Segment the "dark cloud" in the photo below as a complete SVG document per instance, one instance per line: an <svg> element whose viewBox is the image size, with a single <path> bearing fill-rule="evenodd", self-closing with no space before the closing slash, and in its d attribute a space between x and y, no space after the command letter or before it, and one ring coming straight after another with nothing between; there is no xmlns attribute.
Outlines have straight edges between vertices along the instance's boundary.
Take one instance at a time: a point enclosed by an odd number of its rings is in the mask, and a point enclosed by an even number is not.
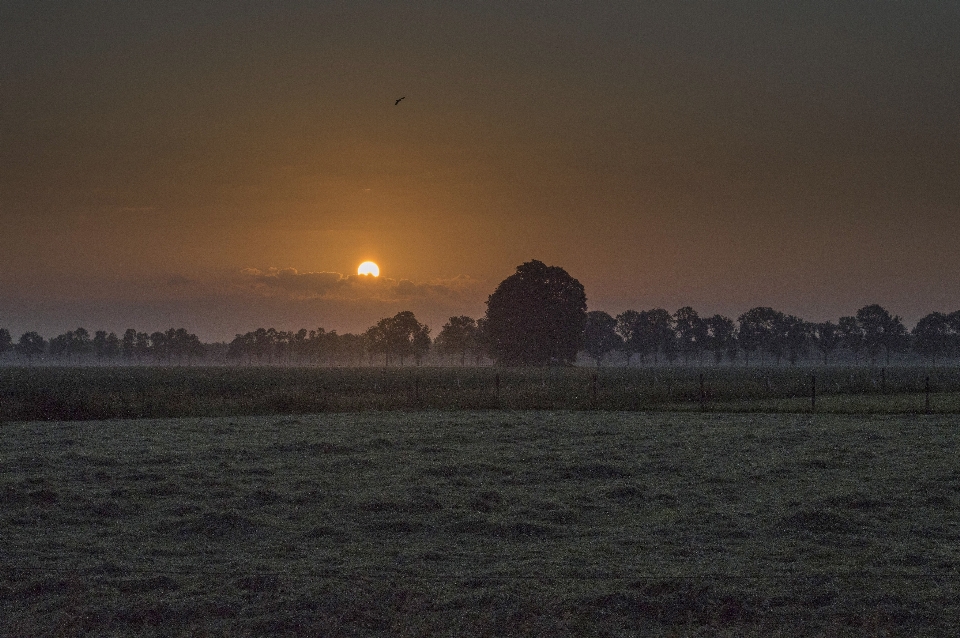
<svg viewBox="0 0 960 638"><path fill-rule="evenodd" d="M355 300L383 301L387 302L410 300L453 300L466 297L474 298L481 294L482 283L474 278L462 275L453 278L423 282L416 282L406 279L397 279L356 275L345 275L334 272L300 272L294 268L269 268L265 270L247 268L240 272L239 286L263 296L287 296L292 299L304 300L310 299Z"/></svg>

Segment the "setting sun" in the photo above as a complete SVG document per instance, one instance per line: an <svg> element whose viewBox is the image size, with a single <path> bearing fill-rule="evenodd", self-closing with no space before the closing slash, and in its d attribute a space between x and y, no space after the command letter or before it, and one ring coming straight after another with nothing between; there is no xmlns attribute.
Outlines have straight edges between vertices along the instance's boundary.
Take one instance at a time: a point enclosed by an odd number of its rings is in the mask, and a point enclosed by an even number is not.
<svg viewBox="0 0 960 638"><path fill-rule="evenodd" d="M376 263L369 261L361 263L358 269L358 275L371 275L375 277L379 277L379 268Z"/></svg>

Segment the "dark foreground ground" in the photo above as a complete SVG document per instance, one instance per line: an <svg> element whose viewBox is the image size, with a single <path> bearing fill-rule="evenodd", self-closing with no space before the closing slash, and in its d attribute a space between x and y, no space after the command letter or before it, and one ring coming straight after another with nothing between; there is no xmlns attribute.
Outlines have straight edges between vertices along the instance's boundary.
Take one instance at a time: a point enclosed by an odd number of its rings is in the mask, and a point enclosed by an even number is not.
<svg viewBox="0 0 960 638"><path fill-rule="evenodd" d="M960 423L955 416L837 416L583 412L427 411L268 417L9 423L0 425L0 635L453 635L756 635L953 635L960 624Z"/></svg>

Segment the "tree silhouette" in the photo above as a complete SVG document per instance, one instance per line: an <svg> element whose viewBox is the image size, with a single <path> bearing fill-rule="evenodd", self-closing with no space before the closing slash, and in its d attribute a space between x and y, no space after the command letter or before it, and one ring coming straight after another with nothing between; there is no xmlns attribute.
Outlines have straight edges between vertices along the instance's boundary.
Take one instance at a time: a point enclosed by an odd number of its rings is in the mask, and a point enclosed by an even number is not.
<svg viewBox="0 0 960 638"><path fill-rule="evenodd" d="M46 343L42 336L35 332L32 331L22 334L16 347L16 351L20 356L25 357L30 364L34 357L41 356L45 349Z"/></svg>
<svg viewBox="0 0 960 638"><path fill-rule="evenodd" d="M654 356L654 363L659 364L659 353L663 353L669 362L675 360L678 347L674 327L673 318L667 310L659 308L646 311L647 325L643 337L649 345Z"/></svg>
<svg viewBox="0 0 960 638"><path fill-rule="evenodd" d="M305 345L309 357L318 364L324 364L330 357L333 354L328 346L329 339L324 328L319 327L315 330L309 331Z"/></svg>
<svg viewBox="0 0 960 638"><path fill-rule="evenodd" d="M412 355L416 358L416 350L414 346L414 339L425 329L428 342L429 329L419 323L411 311L402 311L387 321L387 338L393 351L399 356L401 367L404 362L404 358Z"/></svg>
<svg viewBox="0 0 960 638"><path fill-rule="evenodd" d="M855 364L859 364L860 355L864 348L865 337L862 328L857 321L856 317L845 316L839 318L838 328L841 334L841 343L844 348L854 355Z"/></svg>
<svg viewBox="0 0 960 638"><path fill-rule="evenodd" d="M811 343L819 350L823 357L823 365L828 365L830 355L839 348L843 340L843 336L839 326L829 321L810 325L810 330Z"/></svg>
<svg viewBox="0 0 960 638"><path fill-rule="evenodd" d="M339 360L343 360L353 365L358 365L362 362L364 354L364 340L361 334L346 333L337 337L334 330L330 334L334 335L334 339L336 344L336 355Z"/></svg>
<svg viewBox="0 0 960 638"><path fill-rule="evenodd" d="M488 321L486 317L477 318L477 329L475 345L472 351L473 356L475 361L475 365L479 366L484 356L492 357L492 344Z"/></svg>
<svg viewBox="0 0 960 638"><path fill-rule="evenodd" d="M499 365L573 365L581 345L586 319L586 296L582 285L561 267L549 266L534 259L517 267L516 273L502 281L488 299L486 312L491 354Z"/></svg>
<svg viewBox="0 0 960 638"><path fill-rule="evenodd" d="M402 367L405 357L412 355L419 362L429 348L429 328L418 322L411 311L402 311L393 317L380 319L378 323L367 330L364 335L371 357L374 353L383 354L385 365L390 366L394 356L398 357Z"/></svg>
<svg viewBox="0 0 960 638"><path fill-rule="evenodd" d="M12 342L12 338L10 332L4 328L0 328L0 357L13 348Z"/></svg>
<svg viewBox="0 0 960 638"><path fill-rule="evenodd" d="M296 333L292 333L290 342L291 352L291 356L295 357L298 365L302 365L303 363L304 357L308 356L309 352L308 331L305 329L299 329Z"/></svg>
<svg viewBox="0 0 960 638"><path fill-rule="evenodd" d="M92 341L89 332L82 327L78 327L73 333L73 338L70 342L70 350L67 354L75 354L79 363L82 360L83 356L92 351Z"/></svg>
<svg viewBox="0 0 960 638"><path fill-rule="evenodd" d="M136 332L136 342L135 351L138 362L149 356L151 351L150 335L145 332Z"/></svg>
<svg viewBox="0 0 960 638"><path fill-rule="evenodd" d="M889 312L877 303L863 307L856 312L856 322L863 336L864 346L873 365L875 365L881 351L885 351L887 364L889 365L891 353L902 349L906 343L907 332L899 316L891 316Z"/></svg>
<svg viewBox="0 0 960 638"><path fill-rule="evenodd" d="M125 360L130 361L137 357L136 347L137 335L136 329L128 328L124 333L120 345L121 355Z"/></svg>
<svg viewBox="0 0 960 638"><path fill-rule="evenodd" d="M947 315L939 312L933 312L920 319L912 331L914 349L918 354L930 358L932 364L936 366L937 358L947 356L951 348L951 326Z"/></svg>
<svg viewBox="0 0 960 638"><path fill-rule="evenodd" d="M751 353L770 351L773 340L774 330L774 324L782 314L768 307L756 307L738 316L739 332L739 344L745 355L746 365L749 365Z"/></svg>
<svg viewBox="0 0 960 638"><path fill-rule="evenodd" d="M809 346L809 324L796 316L790 315L784 315L778 322L787 358L791 365L796 365L801 357L803 357L807 354Z"/></svg>
<svg viewBox="0 0 960 638"><path fill-rule="evenodd" d="M628 366L632 356L639 355L641 359L641 364L645 364L647 356L653 355L655 364L659 362L659 353L666 352L670 349L670 342L674 340L673 319L667 311L662 309L655 309L648 311L640 311L628 310L617 316L617 331L623 341L623 350L627 356Z"/></svg>
<svg viewBox="0 0 960 638"><path fill-rule="evenodd" d="M52 357L72 359L76 355L77 363L81 363L83 356L94 349L94 345L87 330L81 327L73 331L69 331L50 339L49 344L49 352ZM106 336L104 332L104 341Z"/></svg>
<svg viewBox="0 0 960 638"><path fill-rule="evenodd" d="M641 363L645 358L645 354L643 350L641 336L644 322L646 318L641 313L634 310L627 310L616 316L616 331L621 339L621 351L625 354L627 366L630 366L632 357L636 355L641 355Z"/></svg>
<svg viewBox="0 0 960 638"><path fill-rule="evenodd" d="M116 359L120 354L120 341L118 337L114 332L110 332L107 336L105 341L103 354L107 359L112 360Z"/></svg>
<svg viewBox="0 0 960 638"><path fill-rule="evenodd" d="M98 363L101 363L106 354L107 332L103 330L96 330L92 342L92 349L96 358Z"/></svg>
<svg viewBox="0 0 960 638"><path fill-rule="evenodd" d="M442 328L436 339L436 344L440 353L446 355L460 355L460 366L465 365L467 354L475 349L478 336L477 322L473 318L466 316L449 317L449 320Z"/></svg>
<svg viewBox="0 0 960 638"><path fill-rule="evenodd" d="M603 311L591 311L586 314L586 320L584 332L584 347L588 355L595 360L598 369L601 365L601 362L604 356L621 346L622 340L616 331L617 321L614 317Z"/></svg>
<svg viewBox="0 0 960 638"><path fill-rule="evenodd" d="M160 331L157 331L150 334L149 339L151 352L157 364L164 360L168 359L169 355L169 351L166 334Z"/></svg>
<svg viewBox="0 0 960 638"><path fill-rule="evenodd" d="M692 307L687 306L677 310L674 316L674 326L677 336L679 347L684 359L684 363L689 363L690 358L700 359L706 344L708 329L706 324Z"/></svg>
<svg viewBox="0 0 960 638"><path fill-rule="evenodd" d="M411 340L411 346L416 365L420 366L423 359L429 351L432 344L429 334L431 330L427 325L420 324L419 328L414 333Z"/></svg>
<svg viewBox="0 0 960 638"><path fill-rule="evenodd" d="M960 311L955 311L946 316L949 328L949 336L946 356L951 357L955 357L960 356Z"/></svg>
<svg viewBox="0 0 960 638"><path fill-rule="evenodd" d="M736 327L732 319L718 314L704 320L707 338L707 348L713 353L715 365L719 365L725 356L734 361L737 352Z"/></svg>

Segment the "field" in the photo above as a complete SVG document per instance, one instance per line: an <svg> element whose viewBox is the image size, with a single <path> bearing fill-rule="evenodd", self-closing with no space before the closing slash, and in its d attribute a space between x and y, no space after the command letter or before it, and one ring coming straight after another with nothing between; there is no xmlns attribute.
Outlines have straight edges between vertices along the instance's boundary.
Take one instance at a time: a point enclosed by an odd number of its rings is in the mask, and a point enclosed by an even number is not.
<svg viewBox="0 0 960 638"><path fill-rule="evenodd" d="M428 410L298 415L92 421L5 422L0 431L0 635L58 635L450 635L730 635L953 635L960 622L960 433L956 416L577 411Z"/></svg>
<svg viewBox="0 0 960 638"><path fill-rule="evenodd" d="M756 367L560 368L538 369L453 368L112 367L0 367L0 421L55 420L301 414L379 410L466 410L489 409L528 410L665 410L731 412L811 412L812 377L816 378L817 412L844 414L907 414L925 412L960 414L960 367L925 368L921 367ZM930 382L929 411L926 388Z"/></svg>

